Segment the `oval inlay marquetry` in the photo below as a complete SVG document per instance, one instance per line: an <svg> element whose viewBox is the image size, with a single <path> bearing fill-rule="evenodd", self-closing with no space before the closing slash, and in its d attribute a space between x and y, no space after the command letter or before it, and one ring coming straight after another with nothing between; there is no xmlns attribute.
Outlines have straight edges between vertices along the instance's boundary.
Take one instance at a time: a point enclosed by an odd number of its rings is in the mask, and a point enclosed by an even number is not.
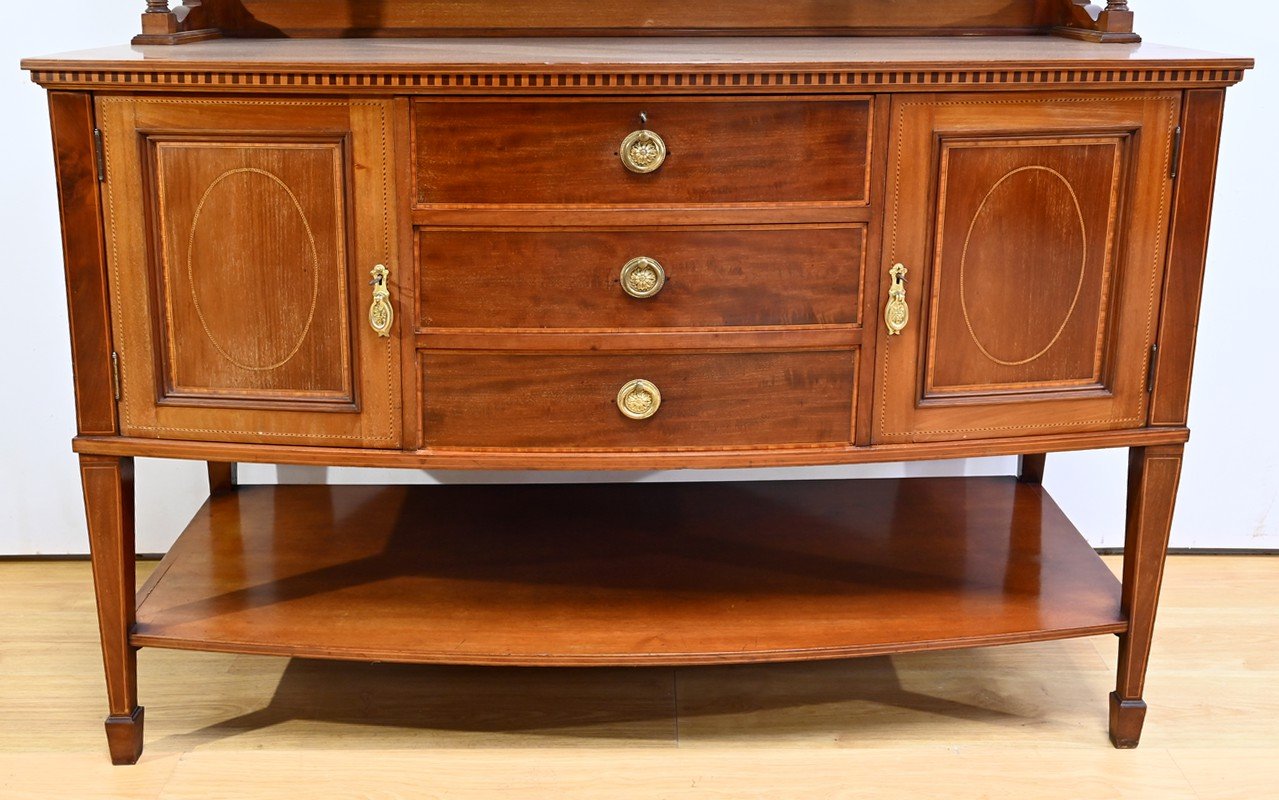
<svg viewBox="0 0 1279 800"><path fill-rule="evenodd" d="M1080 202L1070 182L1056 170L1042 166L1027 166L1010 171L992 186L981 202L968 229L959 270L961 308L969 335L985 358L1004 366L1018 366L1034 362L1049 352L1060 339L1076 310L1084 284L1087 262L1087 230ZM1019 330L1028 334L1019 340L1018 352L997 352L988 343L993 332ZM1021 263L1009 255L1010 242L1017 242L1033 236L1033 243L1019 249L1024 253L1045 254L1059 264ZM1078 261L1078 272L1072 295L1067 296L1070 287L1052 287L1044 281L1070 274L1068 266ZM970 285L977 284L982 295L970 303ZM1035 197L1035 205L1026 206L1026 197Z"/></svg>
<svg viewBox="0 0 1279 800"><path fill-rule="evenodd" d="M244 370L269 371L282 367L296 356L311 329L319 298L319 255L313 231L298 197L280 177L263 169L245 167L226 171L209 183L193 215L188 239L187 274L192 301L203 330L216 351L229 362ZM270 222L259 230L197 242L206 209L225 226L239 219ZM197 280L197 262L207 253L218 267L200 275L215 282L219 306L240 312L232 315L208 315ZM299 289L310 283L310 307L304 319L288 310L299 308L293 299ZM310 252L294 254L300 263L270 256L289 252L284 243L305 238ZM235 209L249 206L249 213L235 214Z"/></svg>

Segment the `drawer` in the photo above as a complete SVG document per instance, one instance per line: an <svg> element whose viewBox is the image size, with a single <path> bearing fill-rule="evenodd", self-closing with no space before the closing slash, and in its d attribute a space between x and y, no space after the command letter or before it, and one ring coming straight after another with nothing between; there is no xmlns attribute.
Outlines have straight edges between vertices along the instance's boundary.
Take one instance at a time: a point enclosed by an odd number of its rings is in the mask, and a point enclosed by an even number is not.
<svg viewBox="0 0 1279 800"><path fill-rule="evenodd" d="M424 351L420 354L423 382L425 442L431 448L635 449L708 448L848 443L851 439L856 371L856 350L791 352L555 354L463 351ZM636 379L650 382L661 396L652 417L633 419L619 409L619 391ZM644 413L644 390L630 397L629 409Z"/></svg>
<svg viewBox="0 0 1279 800"><path fill-rule="evenodd" d="M419 205L637 205L769 203L830 203L865 204L867 197L871 107L868 97L772 99L544 100L514 101L420 100L414 104L414 141ZM623 141L641 127L641 115L646 115L645 129L660 136L666 151L665 160L651 172L635 173L622 162ZM655 156L654 142L638 142L637 154Z"/></svg>
<svg viewBox="0 0 1279 800"><path fill-rule="evenodd" d="M611 328L857 324L860 314L860 287L864 264L865 226L853 224L707 228L583 229L421 229L418 234L420 325L430 328Z"/></svg>

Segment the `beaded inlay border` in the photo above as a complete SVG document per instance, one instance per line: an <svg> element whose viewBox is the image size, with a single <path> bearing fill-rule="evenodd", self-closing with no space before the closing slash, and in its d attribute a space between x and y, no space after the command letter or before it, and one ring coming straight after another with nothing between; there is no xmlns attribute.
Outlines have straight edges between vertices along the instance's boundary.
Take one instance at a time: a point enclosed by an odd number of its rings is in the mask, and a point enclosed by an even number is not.
<svg viewBox="0 0 1279 800"><path fill-rule="evenodd" d="M32 80L45 86L106 86L135 89L160 88L238 88L333 89L378 91L411 90L486 91L501 90L553 91L558 90L735 90L822 90L834 87L917 88L992 86L1071 86L1105 84L1136 84L1160 86L1179 84L1227 85L1243 80L1242 68L1042 69L877 71L865 70L746 72L598 72L594 73L399 71L375 72L220 71L184 70L160 71L116 70L33 70Z"/></svg>
<svg viewBox="0 0 1279 800"><path fill-rule="evenodd" d="M118 405L122 430L198 434L274 437L286 440L352 440L372 448L371 442L397 442L402 440L402 425L395 405L399 395L396 386L396 339L380 340L385 357L386 401L385 433L381 435L263 431L148 425L130 421L130 380L123 361L120 366L120 398ZM367 107L377 111L379 115L381 207L381 245L383 263L395 264L391 219L391 165L389 145L391 122L388 116L389 101L377 100L348 101L344 100L286 100L243 98L227 99L192 99L179 97L139 98L123 96L100 98L101 108L114 104L135 105L141 103L240 106L310 106L345 108ZM118 180L113 179L112 153L114 137L108 131L103 138L106 234L109 244L108 263L111 269L111 295L114 299L113 331L121 353L127 352L125 342L131 326L123 310L124 289L121 280L115 190ZM151 338L148 326L139 338L145 340ZM370 420L378 421L377 415L369 415Z"/></svg>

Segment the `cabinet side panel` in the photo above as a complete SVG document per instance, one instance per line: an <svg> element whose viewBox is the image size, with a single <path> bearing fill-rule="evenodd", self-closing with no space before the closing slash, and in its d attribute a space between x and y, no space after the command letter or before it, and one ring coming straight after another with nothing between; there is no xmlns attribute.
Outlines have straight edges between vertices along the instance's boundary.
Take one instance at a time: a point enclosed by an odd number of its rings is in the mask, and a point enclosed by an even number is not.
<svg viewBox="0 0 1279 800"><path fill-rule="evenodd" d="M87 435L111 435L117 432L117 425L111 359L112 342L94 130L93 101L88 93L50 92L49 101L62 232L75 386L78 432Z"/></svg>
<svg viewBox="0 0 1279 800"><path fill-rule="evenodd" d="M1158 342L1160 349L1151 405L1151 425L1183 426L1187 423L1190 385L1204 273L1225 95L1224 90L1195 90L1186 93L1182 124L1183 140L1166 278Z"/></svg>

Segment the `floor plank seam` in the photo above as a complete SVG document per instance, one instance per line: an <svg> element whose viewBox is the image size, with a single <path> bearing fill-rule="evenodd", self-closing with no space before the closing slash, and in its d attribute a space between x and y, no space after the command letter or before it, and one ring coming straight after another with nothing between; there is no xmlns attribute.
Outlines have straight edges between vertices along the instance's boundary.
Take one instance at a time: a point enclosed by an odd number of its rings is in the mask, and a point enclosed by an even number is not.
<svg viewBox="0 0 1279 800"><path fill-rule="evenodd" d="M1199 800L1210 800L1202 795L1195 783L1191 781L1184 768L1171 748L1164 748L1164 751L1177 770L1192 795Z"/></svg>
<svg viewBox="0 0 1279 800"><path fill-rule="evenodd" d="M680 732L680 710L678 689L679 683L679 669L672 669L672 686L674 739L675 745L677 749L681 747Z"/></svg>

